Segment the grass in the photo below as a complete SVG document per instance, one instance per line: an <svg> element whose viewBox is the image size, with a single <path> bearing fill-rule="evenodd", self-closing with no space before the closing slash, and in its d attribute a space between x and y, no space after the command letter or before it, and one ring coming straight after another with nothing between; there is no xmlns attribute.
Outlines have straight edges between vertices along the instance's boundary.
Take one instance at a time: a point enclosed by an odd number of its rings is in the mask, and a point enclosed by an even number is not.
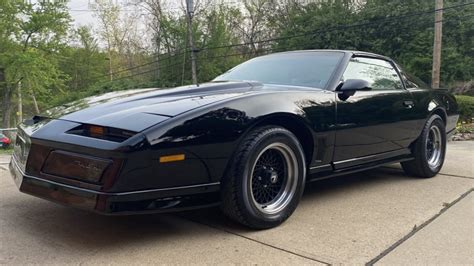
<svg viewBox="0 0 474 266"><path fill-rule="evenodd" d="M9 148L3 149L5 148L0 148L0 155L11 155L13 152L13 148L11 148L13 147Z"/></svg>
<svg viewBox="0 0 474 266"><path fill-rule="evenodd" d="M469 123L471 124L462 123L464 124L458 124L457 128L456 129L457 133L474 133L474 123Z"/></svg>

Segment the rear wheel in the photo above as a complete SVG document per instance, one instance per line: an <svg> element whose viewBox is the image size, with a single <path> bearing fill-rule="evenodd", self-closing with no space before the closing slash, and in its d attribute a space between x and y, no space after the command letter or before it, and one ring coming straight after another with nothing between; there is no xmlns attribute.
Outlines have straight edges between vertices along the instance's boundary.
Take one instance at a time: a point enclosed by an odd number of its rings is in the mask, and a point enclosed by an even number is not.
<svg viewBox="0 0 474 266"><path fill-rule="evenodd" d="M267 126L255 130L246 137L236 153L234 160L223 180L222 189L222 209L225 214L234 220L247 226L259 229L270 228L278 225L285 221L295 210L304 188L305 176L305 162L303 150L296 137L289 131L283 128L274 126Z"/></svg>
<svg viewBox="0 0 474 266"><path fill-rule="evenodd" d="M402 167L407 174L427 178L435 176L441 169L444 162L446 147L446 136L444 123L440 116L434 114L426 123L419 138L415 143L413 151L414 160L401 163Z"/></svg>

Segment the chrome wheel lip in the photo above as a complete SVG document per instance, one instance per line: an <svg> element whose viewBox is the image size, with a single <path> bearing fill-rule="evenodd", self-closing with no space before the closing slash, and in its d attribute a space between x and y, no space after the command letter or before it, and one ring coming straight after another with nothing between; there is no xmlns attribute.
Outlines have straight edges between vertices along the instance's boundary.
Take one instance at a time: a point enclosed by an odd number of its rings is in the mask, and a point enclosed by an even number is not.
<svg viewBox="0 0 474 266"><path fill-rule="evenodd" d="M434 126L431 126L428 133L428 138L427 136L425 145L426 149L426 157L428 165L432 170L437 168L441 165L443 149L442 140L441 130L436 125L432 125Z"/></svg>
<svg viewBox="0 0 474 266"><path fill-rule="evenodd" d="M297 158L294 151L286 144L279 142L275 142L264 148L258 155L251 168L250 177L248 184L248 189L250 192L250 199L253 205L262 213L271 215L281 212L291 201L295 195L298 183L298 177L299 171ZM260 204L255 199L252 186L253 182L255 168L259 159L264 153L271 149L273 149L281 154L285 161L287 170L283 186L279 194L268 204Z"/></svg>

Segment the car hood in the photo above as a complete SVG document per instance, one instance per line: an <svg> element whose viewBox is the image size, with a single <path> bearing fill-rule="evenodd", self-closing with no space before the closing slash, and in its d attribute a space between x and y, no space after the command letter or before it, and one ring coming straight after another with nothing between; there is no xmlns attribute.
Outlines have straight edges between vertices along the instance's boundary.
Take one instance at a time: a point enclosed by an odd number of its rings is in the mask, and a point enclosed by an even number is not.
<svg viewBox="0 0 474 266"><path fill-rule="evenodd" d="M138 132L163 121L180 114L215 102L220 101L241 95L247 93L255 87L262 86L258 83L242 82L215 82L205 84L180 87L172 89L143 89L114 92L98 96L90 97L51 109L41 116L47 118L65 120L85 124L90 124L118 128Z"/></svg>

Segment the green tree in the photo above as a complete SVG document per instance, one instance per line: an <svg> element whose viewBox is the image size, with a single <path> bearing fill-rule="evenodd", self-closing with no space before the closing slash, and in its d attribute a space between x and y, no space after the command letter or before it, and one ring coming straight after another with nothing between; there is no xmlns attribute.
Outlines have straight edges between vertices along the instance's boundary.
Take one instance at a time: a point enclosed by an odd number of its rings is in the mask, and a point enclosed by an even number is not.
<svg viewBox="0 0 474 266"><path fill-rule="evenodd" d="M0 1L0 8L1 41L2 45L0 49L0 64L5 68L6 84L3 88L2 111L2 123L4 127L10 127L13 95L15 89L26 88L29 95L33 96L33 102L36 103L36 96L41 97L64 88L64 82L68 77L62 74L57 67L56 57L60 48L65 45L64 38L69 27L70 19L66 4L61 1L41 1L35 3L20 0ZM21 106L19 106L19 116L21 119ZM36 105L35 112L40 108Z"/></svg>
<svg viewBox="0 0 474 266"><path fill-rule="evenodd" d="M106 54L100 51L97 39L93 35L90 28L86 26L82 26L73 31L72 42L78 44L66 47L61 51L60 67L65 74L70 77L67 83L67 88L66 93L83 91L95 83L109 79L108 78L108 59Z"/></svg>

